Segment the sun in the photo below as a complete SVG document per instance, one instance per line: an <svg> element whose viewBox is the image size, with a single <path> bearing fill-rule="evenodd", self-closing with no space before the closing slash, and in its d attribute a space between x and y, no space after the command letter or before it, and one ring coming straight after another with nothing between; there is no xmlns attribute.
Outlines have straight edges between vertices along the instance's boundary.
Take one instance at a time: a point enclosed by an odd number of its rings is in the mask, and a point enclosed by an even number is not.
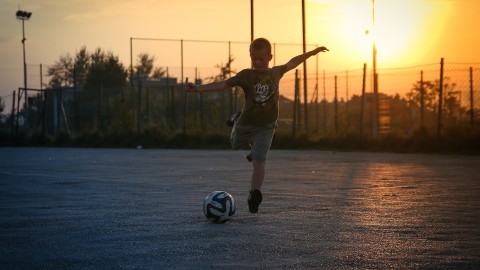
<svg viewBox="0 0 480 270"><path fill-rule="evenodd" d="M445 16L437 16L442 9L438 9L439 1L423 0L416 1L396 0L379 0L375 1L367 0L344 0L331 4L331 11L337 24L335 26L336 32L331 36L340 37L342 41L338 42L344 51L351 53L350 59L361 60L365 62L371 62L373 43L377 50L377 63L392 66L404 65L406 60L419 57L422 51L428 50L427 45L431 45L431 40L435 38L435 34L440 32L445 20Z"/></svg>

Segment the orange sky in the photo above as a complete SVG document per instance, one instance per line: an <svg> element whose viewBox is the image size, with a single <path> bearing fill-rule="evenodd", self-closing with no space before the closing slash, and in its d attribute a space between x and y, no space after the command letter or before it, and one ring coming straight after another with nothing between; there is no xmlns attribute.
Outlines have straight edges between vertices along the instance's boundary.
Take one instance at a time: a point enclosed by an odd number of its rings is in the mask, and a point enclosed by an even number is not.
<svg viewBox="0 0 480 270"><path fill-rule="evenodd" d="M0 94L9 104L12 91L23 85L23 76L21 34L21 22L14 17L18 8L33 12L32 18L25 23L29 87L39 88L39 65L43 64L45 74L47 68L66 53L74 54L83 44L91 51L98 47L113 51L127 67L130 63L130 37L144 37L169 39L239 41L247 43L250 39L250 0L183 0L173 1L143 0L139 1L123 0L71 0L67 1L51 0L0 0L0 23L2 27L0 35ZM364 61L370 64L372 57L372 37L374 32L378 53L378 68L401 67L423 64L438 63L441 57L453 63L480 63L480 16L480 0L376 0L375 31L372 31L372 0L307 0L307 43L327 46L331 51L320 56L320 68L328 72L362 68ZM278 44L302 42L301 0L254 0L255 37L263 36ZM210 76L215 70L214 65L227 61L228 45L224 44L186 42L185 47L185 66L190 68L190 77L194 66L201 68L201 76ZM156 65L171 67L172 74L179 70L179 42L156 42L134 41L134 54L146 52L156 56ZM233 43L230 49L235 58L234 69L239 70L249 66L247 45ZM276 64L282 64L301 51L301 46L277 45ZM310 67L316 62L309 59Z"/></svg>

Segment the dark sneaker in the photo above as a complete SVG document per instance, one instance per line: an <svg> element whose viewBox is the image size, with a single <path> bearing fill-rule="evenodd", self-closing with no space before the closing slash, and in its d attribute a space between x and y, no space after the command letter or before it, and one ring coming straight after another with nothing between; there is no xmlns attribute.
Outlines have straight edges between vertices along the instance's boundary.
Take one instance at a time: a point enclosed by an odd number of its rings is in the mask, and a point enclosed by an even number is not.
<svg viewBox="0 0 480 270"><path fill-rule="evenodd" d="M260 190L256 189L257 190L251 190L250 193L248 200L249 210L252 213L256 213L258 212L258 208L259 206L262 201L262 194Z"/></svg>
<svg viewBox="0 0 480 270"><path fill-rule="evenodd" d="M232 127L233 127L235 123L241 115L242 112L240 111L232 115L227 119L226 124L227 126Z"/></svg>
<svg viewBox="0 0 480 270"><path fill-rule="evenodd" d="M252 160L252 153L251 152L248 154L243 156L247 159L248 162L252 162L253 158Z"/></svg>

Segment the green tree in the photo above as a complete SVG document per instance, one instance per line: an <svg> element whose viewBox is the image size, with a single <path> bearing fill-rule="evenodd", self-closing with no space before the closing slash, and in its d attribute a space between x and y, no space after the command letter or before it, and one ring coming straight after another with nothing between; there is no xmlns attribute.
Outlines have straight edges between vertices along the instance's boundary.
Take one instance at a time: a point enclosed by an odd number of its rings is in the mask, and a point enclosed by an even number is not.
<svg viewBox="0 0 480 270"><path fill-rule="evenodd" d="M421 81L416 81L412 88L406 95L408 101L417 106L421 108L422 92L422 88L423 90L423 100L425 108L434 111L437 103L436 99L438 91L438 82L423 81L423 87Z"/></svg>
<svg viewBox="0 0 480 270"><path fill-rule="evenodd" d="M73 86L73 70L74 64L72 56L68 53L59 57L61 58L52 65L53 66L48 67L47 75L51 77L49 82L46 86L53 88L68 87Z"/></svg>
<svg viewBox="0 0 480 270"><path fill-rule="evenodd" d="M155 67L152 73L151 77L154 79L159 79L165 77L166 71L164 68L159 67Z"/></svg>
<svg viewBox="0 0 480 270"><path fill-rule="evenodd" d="M52 66L48 67L47 75L51 77L49 82L48 82L47 86L52 88L67 87L72 87L75 83L78 85L84 85L86 80L87 74L88 69L90 64L90 57L88 51L84 45L79 51L78 50L73 58L70 53L60 56L59 60L55 62Z"/></svg>
<svg viewBox="0 0 480 270"><path fill-rule="evenodd" d="M134 68L135 70L135 74L141 77L149 77L152 72L154 67L153 62L154 64L155 57L150 55L146 53L142 53L138 55L137 63Z"/></svg>
<svg viewBox="0 0 480 270"><path fill-rule="evenodd" d="M90 54L85 46L84 46L76 53L74 63L75 71L74 69L75 82L76 84L81 86L85 85L88 71L91 62L90 55Z"/></svg>
<svg viewBox="0 0 480 270"><path fill-rule="evenodd" d="M91 54L91 62L87 72L86 81L86 87L90 89L99 89L101 86L109 88L115 88L122 87L126 84L127 74L128 74L124 66L119 60L118 56L116 56L111 52L104 52L101 48L97 48L94 53Z"/></svg>
<svg viewBox="0 0 480 270"><path fill-rule="evenodd" d="M223 64L223 63L215 65L216 68L219 68L220 72L218 75L210 77L207 78L207 81L219 81L228 79L232 74L236 74L236 72L231 70L231 64L233 63L234 59L231 55L228 58L227 63Z"/></svg>
<svg viewBox="0 0 480 270"><path fill-rule="evenodd" d="M146 53L142 53L138 55L137 59L137 63L134 67L135 76L145 77L150 78L159 79L165 76L166 71L163 68L154 66L155 58L155 56L150 56L150 55Z"/></svg>
<svg viewBox="0 0 480 270"><path fill-rule="evenodd" d="M451 82L449 77L445 77L444 82L443 90L444 94L443 102L444 106L444 111L447 116L450 123L453 124L459 124L455 122L457 122L461 116L464 111L461 107L461 102L460 104L461 96L461 91L455 91L456 84Z"/></svg>

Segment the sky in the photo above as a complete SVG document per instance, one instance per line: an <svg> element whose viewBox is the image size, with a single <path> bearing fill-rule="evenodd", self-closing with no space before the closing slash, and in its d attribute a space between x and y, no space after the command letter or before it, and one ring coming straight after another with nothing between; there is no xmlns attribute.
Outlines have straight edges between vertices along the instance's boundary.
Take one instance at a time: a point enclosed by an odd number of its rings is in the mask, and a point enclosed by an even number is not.
<svg viewBox="0 0 480 270"><path fill-rule="evenodd" d="M179 77L180 57L180 40L184 40L184 65L191 76L195 67L199 68L200 76L211 76L217 64L226 63L229 51L228 40L236 71L249 67L248 46L250 39L250 0L101 0L0 0L0 95L6 103L10 103L12 92L23 85L22 23L15 15L18 9L32 12L32 16L25 24L28 87L40 88L40 64L45 75L48 67L67 53L73 55L84 45L90 52L98 48L113 52L126 67L130 66L130 41L132 37L133 62L139 53L148 53L154 56L156 66L168 66L171 73ZM331 50L320 56L320 69L330 71L361 69L364 63L371 65L373 40L378 50L377 58L378 68L406 67L440 62L440 58L457 63L480 63L480 0L375 0L375 24L372 23L372 0L305 0L306 14L306 37L307 49L313 49L316 45L325 46ZM265 37L275 44L275 64L283 64L296 55L302 53L302 0L254 0L254 37ZM316 62L309 60L309 69ZM161 39L146 41L139 38ZM43 83L47 83L49 79L44 76ZM204 41L222 41L217 43Z"/></svg>

